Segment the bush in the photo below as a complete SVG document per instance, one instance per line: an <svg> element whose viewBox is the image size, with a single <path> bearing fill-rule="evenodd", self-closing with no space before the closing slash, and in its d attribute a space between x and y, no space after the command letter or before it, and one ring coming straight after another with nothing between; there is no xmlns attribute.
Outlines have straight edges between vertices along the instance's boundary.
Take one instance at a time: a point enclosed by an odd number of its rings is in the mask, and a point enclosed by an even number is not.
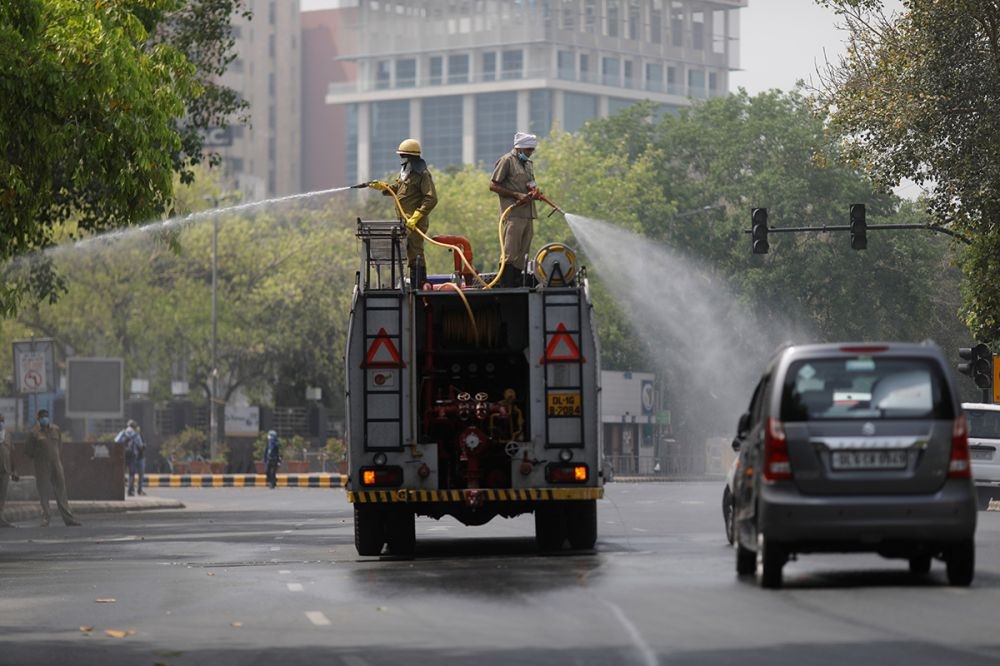
<svg viewBox="0 0 1000 666"><path fill-rule="evenodd" d="M189 427L184 430L164 440L160 448L161 455L166 459L173 461L206 460L209 456L209 442L206 433L196 428Z"/></svg>

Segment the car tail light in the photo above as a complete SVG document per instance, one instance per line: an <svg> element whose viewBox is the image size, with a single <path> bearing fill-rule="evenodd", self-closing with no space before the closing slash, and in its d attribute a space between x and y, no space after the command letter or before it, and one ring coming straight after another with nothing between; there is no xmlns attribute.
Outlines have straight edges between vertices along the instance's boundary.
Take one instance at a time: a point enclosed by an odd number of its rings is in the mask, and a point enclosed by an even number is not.
<svg viewBox="0 0 1000 666"><path fill-rule="evenodd" d="M786 437L782 422L772 417L767 418L764 440L764 455L763 478L767 483L792 479L790 461L788 453Z"/></svg>
<svg viewBox="0 0 1000 666"><path fill-rule="evenodd" d="M885 352L890 348L886 345L846 345L840 347L840 351L848 353L867 354Z"/></svg>
<svg viewBox="0 0 1000 666"><path fill-rule="evenodd" d="M961 414L954 421L952 436L952 443L947 477L957 479L971 479L970 453L969 452L967 419L965 414Z"/></svg>
<svg viewBox="0 0 1000 666"><path fill-rule="evenodd" d="M583 464L550 464L546 466L546 480L551 483L585 483L588 479L589 475L589 471L587 466Z"/></svg>
<svg viewBox="0 0 1000 666"><path fill-rule="evenodd" d="M387 466L385 467L362 467L360 471L360 475L362 486L371 487L397 487L403 484L403 472L401 467L397 466Z"/></svg>

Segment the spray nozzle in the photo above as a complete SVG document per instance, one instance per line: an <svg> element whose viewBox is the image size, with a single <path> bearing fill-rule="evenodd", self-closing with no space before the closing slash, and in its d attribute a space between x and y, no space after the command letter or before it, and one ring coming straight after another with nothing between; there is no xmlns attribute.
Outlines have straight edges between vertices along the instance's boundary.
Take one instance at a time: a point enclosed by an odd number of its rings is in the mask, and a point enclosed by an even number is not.
<svg viewBox="0 0 1000 666"><path fill-rule="evenodd" d="M349 186L351 190L352 189L360 189L364 188L369 187L370 183L375 182L373 181L367 181L365 182L364 182Z"/></svg>
<svg viewBox="0 0 1000 666"><path fill-rule="evenodd" d="M529 193L531 198L542 201L550 206L552 210L547 217L551 217L551 215L557 211L565 215L564 211L549 199L536 187L529 186Z"/></svg>

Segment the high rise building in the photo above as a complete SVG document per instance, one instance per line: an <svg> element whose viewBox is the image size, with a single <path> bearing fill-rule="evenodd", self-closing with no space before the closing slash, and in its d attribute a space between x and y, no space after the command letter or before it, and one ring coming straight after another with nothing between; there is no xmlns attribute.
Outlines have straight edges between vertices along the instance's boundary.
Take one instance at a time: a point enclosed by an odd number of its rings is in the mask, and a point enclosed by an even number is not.
<svg viewBox="0 0 1000 666"><path fill-rule="evenodd" d="M437 170L472 162L486 168L511 147L514 131L527 130L545 137L554 127L576 132L590 118L606 116L640 100L652 100L667 113L689 104L691 100L727 94L729 72L738 67L738 11L748 0L405 0L341 0L339 8L322 13L339 15L343 37L330 59L353 66L329 78L325 102L343 113L340 147L329 159L342 161L346 183L375 178L399 169L395 150L402 137L419 138L426 158Z"/></svg>
<svg viewBox="0 0 1000 666"><path fill-rule="evenodd" d="M235 124L230 128L229 145L212 147L223 157L225 174L231 185L241 190L248 201L260 200L270 197L298 193L301 187L301 35L299 3L285 0L245 0L252 13L251 21L235 16L233 25L236 57L221 80L222 84L235 90L249 103L249 126Z"/></svg>

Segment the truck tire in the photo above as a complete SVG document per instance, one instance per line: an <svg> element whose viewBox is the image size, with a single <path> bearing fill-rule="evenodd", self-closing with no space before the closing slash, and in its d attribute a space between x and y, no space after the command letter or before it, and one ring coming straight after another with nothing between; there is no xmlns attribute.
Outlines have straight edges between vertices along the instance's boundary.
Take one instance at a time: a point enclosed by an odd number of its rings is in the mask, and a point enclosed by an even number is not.
<svg viewBox="0 0 1000 666"><path fill-rule="evenodd" d="M544 551L556 551L561 550L566 539L567 533L567 525L566 514L561 501L545 501L538 504L534 510L535 520L536 543L539 550Z"/></svg>
<svg viewBox="0 0 1000 666"><path fill-rule="evenodd" d="M360 556L380 556L385 539L385 532L381 513L377 507L364 506L354 503L354 520L355 542L357 551Z"/></svg>
<svg viewBox="0 0 1000 666"><path fill-rule="evenodd" d="M597 537L597 515L596 500L570 501L566 508L568 538L571 548L578 550L593 550Z"/></svg>
<svg viewBox="0 0 1000 666"><path fill-rule="evenodd" d="M952 545L945 553L947 575L949 584L955 586L968 587L974 578L975 560L975 551L974 540L971 538Z"/></svg>
<svg viewBox="0 0 1000 666"><path fill-rule="evenodd" d="M389 553L397 557L412 558L415 551L415 516L413 511L405 508L394 509L389 513L386 524L386 533Z"/></svg>

